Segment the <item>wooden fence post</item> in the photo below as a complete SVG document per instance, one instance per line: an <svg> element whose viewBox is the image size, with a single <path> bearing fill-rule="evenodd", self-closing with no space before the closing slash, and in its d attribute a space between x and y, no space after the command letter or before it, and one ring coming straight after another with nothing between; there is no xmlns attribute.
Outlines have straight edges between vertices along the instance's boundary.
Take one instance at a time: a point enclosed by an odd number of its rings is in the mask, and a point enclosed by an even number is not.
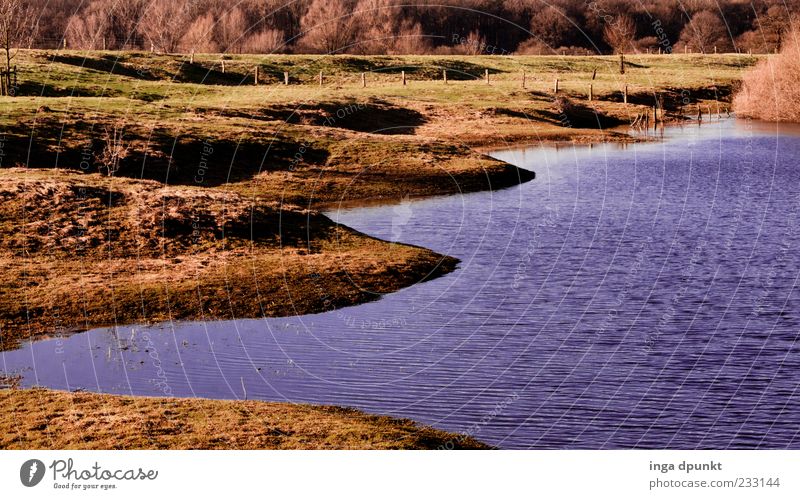
<svg viewBox="0 0 800 499"><path fill-rule="evenodd" d="M361 74L361 78L362 88L366 88L366 73L362 72Z"/></svg>
<svg viewBox="0 0 800 499"><path fill-rule="evenodd" d="M485 80L486 84L490 84L489 70L487 69L485 69Z"/></svg>
<svg viewBox="0 0 800 499"><path fill-rule="evenodd" d="M284 83L285 85L289 85L289 74L288 72L284 72Z"/></svg>
<svg viewBox="0 0 800 499"><path fill-rule="evenodd" d="M324 76L323 78L323 73L321 70L319 73L319 85L322 86L323 86Z"/></svg>
<svg viewBox="0 0 800 499"><path fill-rule="evenodd" d="M590 84L589 91L589 95L588 99L589 101L593 101L593 86L594 85Z"/></svg>
<svg viewBox="0 0 800 499"><path fill-rule="evenodd" d="M526 74L523 70L522 77L522 88L525 89L526 87Z"/></svg>
<svg viewBox="0 0 800 499"><path fill-rule="evenodd" d="M225 61L223 58L221 61L221 71L224 75L226 71L225 65Z"/></svg>
<svg viewBox="0 0 800 499"><path fill-rule="evenodd" d="M447 84L448 82L447 75L447 71L445 68L443 71L443 80L444 84Z"/></svg>
<svg viewBox="0 0 800 499"><path fill-rule="evenodd" d="M255 85L259 85L259 66L255 66L254 71L254 83Z"/></svg>
<svg viewBox="0 0 800 499"><path fill-rule="evenodd" d="M401 70L402 85L405 86L406 84L406 77L404 69L402 72Z"/></svg>
<svg viewBox="0 0 800 499"><path fill-rule="evenodd" d="M194 64L194 58L195 52L196 51L192 50L190 56L190 64Z"/></svg>
<svg viewBox="0 0 800 499"><path fill-rule="evenodd" d="M593 71L592 76L592 80L595 80L597 71L596 67Z"/></svg>
<svg viewBox="0 0 800 499"><path fill-rule="evenodd" d="M556 93L557 94L559 90L559 80L560 79L556 78L554 84L554 93Z"/></svg>
<svg viewBox="0 0 800 499"><path fill-rule="evenodd" d="M628 102L628 86L627 83L624 87L623 100L624 104L627 104Z"/></svg>
<svg viewBox="0 0 800 499"><path fill-rule="evenodd" d="M620 74L624 74L625 72L624 54L620 54Z"/></svg>

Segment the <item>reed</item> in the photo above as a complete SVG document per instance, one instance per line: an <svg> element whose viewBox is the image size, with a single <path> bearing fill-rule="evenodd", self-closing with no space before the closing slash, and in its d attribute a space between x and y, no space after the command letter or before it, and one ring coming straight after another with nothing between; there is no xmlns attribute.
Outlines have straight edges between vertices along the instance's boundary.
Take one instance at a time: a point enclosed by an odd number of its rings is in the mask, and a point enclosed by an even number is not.
<svg viewBox="0 0 800 499"><path fill-rule="evenodd" d="M770 121L789 122L800 122L800 86L796 85L800 77L800 30L796 29L787 34L783 45L779 53L761 61L744 76L741 88L734 97L733 106L738 116Z"/></svg>

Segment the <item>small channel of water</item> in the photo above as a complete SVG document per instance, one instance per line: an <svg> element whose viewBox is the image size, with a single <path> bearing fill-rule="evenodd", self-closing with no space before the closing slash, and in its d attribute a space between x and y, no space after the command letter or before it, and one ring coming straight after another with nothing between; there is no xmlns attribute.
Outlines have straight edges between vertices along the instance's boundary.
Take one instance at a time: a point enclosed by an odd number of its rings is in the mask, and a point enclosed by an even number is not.
<svg viewBox="0 0 800 499"><path fill-rule="evenodd" d="M539 147L495 153L497 157L537 172L537 180L511 189L333 212L331 218L376 237L421 245L463 260L458 271L357 307L304 317L98 329L62 339L40 341L0 355L0 370L23 375L22 384L123 394L239 398L245 388L248 398L353 406L369 412L407 417L448 430L467 432L484 441L505 448L800 448L800 292L796 289L799 265L800 136L792 129L724 121L716 124L669 129L663 142L628 145Z"/></svg>

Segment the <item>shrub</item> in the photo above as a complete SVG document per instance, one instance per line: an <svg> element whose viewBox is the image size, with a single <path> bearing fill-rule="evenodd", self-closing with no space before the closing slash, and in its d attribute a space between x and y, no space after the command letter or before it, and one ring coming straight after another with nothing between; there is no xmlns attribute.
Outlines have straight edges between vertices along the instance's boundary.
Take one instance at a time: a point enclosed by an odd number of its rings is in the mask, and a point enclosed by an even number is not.
<svg viewBox="0 0 800 499"><path fill-rule="evenodd" d="M797 84L800 79L800 30L794 30L784 36L784 41L780 53L762 61L745 75L741 89L734 98L734 109L738 115L769 121L800 122L800 88Z"/></svg>
<svg viewBox="0 0 800 499"><path fill-rule="evenodd" d="M266 29L261 31L254 33L245 39L242 45L242 51L246 53L275 53L283 50L285 43L283 30Z"/></svg>

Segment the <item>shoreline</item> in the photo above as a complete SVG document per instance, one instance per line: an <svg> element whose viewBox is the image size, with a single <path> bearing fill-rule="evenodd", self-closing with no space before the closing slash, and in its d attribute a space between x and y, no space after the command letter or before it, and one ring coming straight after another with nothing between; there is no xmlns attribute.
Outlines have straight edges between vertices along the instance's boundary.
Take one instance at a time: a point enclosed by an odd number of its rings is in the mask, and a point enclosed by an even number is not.
<svg viewBox="0 0 800 499"><path fill-rule="evenodd" d="M0 401L5 409L3 415L13 410L12 418L0 417L0 449L48 450L87 449L100 450L195 449L336 450L466 449L487 450L493 448L468 436L439 430L410 420L370 414L354 409L332 406L239 400L222 400L164 397L148 397L59 391L39 388L29 389L0 388ZM57 427L55 431L47 430L50 425Z"/></svg>
<svg viewBox="0 0 800 499"><path fill-rule="evenodd" d="M33 166L21 169L0 169L2 251L0 269L7 282L25 283L21 290L0 289L1 351L30 338L31 325L54 336L111 324L300 315L360 304L428 279L454 271L459 261L423 248L383 241L334 223L320 210L511 187L533 179L535 174L486 156L482 151L544 143L630 142L638 139L592 123L623 123L647 108L647 93L634 94L630 106L617 95L617 75L599 73L591 109L583 103L596 59L572 57L575 81L563 83L562 92L570 112L560 111L548 91L517 88L512 71L515 63L545 66L557 58L529 56L485 60L494 66L508 65L490 85L461 81L445 86L431 80L400 87L387 72L378 86L363 89L337 87L321 92L313 85L263 86L267 93L254 95L253 87L208 85L201 81L170 82L168 76L179 57L120 52L119 68L145 63L164 73L164 79L142 82L109 69L102 77L114 88L110 96L98 92L90 80L74 80L87 69L49 60L47 51L22 51L20 71L49 84L48 96L10 98L3 144L5 164ZM130 154L112 176L84 169L87 147L103 146L97 132L127 118L125 104L136 107L136 122L125 124ZM713 80L695 59L641 57L650 64L694 64L689 84L701 106ZM630 73L642 88L652 83L646 73L631 67ZM362 70L344 65L331 72L346 78ZM58 83L68 82L79 97L64 98ZM353 112L331 126L330 117L345 108ZM530 83L547 89L549 77L536 77ZM19 393L21 410L36 402ZM720 70L730 72L724 57L714 59ZM44 389L35 395L67 398ZM204 405L206 399L190 399L185 404ZM304 58L281 57L275 60L295 62ZM239 56L239 66L256 61ZM272 155L265 169L264 148ZM0 421L15 418L9 410ZM437 58L422 61L435 67Z"/></svg>
<svg viewBox="0 0 800 499"><path fill-rule="evenodd" d="M41 399L46 397L48 406L54 400L89 397L105 408L129 402L139 410L143 407L171 407L176 404L189 407L189 411L202 410L199 406L207 404L233 408L237 410L278 410L299 413L289 418L305 417L305 412L312 411L326 417L330 411L343 415L346 420L335 424L334 432L345 426L364 421L389 428L404 436L379 439L365 442L362 437L356 447L349 444L336 444L329 448L342 449L444 449L448 450L471 449L493 449L468 434L452 433L421 425L410 420L397 419L382 415L368 414L356 409L340 406L323 406L271 401L246 401L234 399L181 398L169 396L132 396L79 391L71 392L35 387L20 389L11 381L8 386L0 389L0 399L29 399L38 398L37 405L41 405ZM314 443L306 440L298 447L291 443L276 439L276 435L285 440L291 432L279 430L266 438L261 438L256 445L252 441L240 448L265 449L302 448L317 449L328 448L330 436L325 438L325 443ZM228 444L218 447L216 442L169 444L152 440L145 444L138 443L131 447L126 444L119 445L119 436L115 435L110 441L114 443L114 448L133 448L139 449L158 448L198 448L202 449L231 448ZM40 440L44 435L37 435L27 440L10 444L0 441L0 448L55 448L50 444L45 444ZM109 445L64 439L56 447L69 449L75 448L108 449ZM224 433L234 440L238 438L236 430ZM374 200L370 205L383 205L385 200ZM235 415L226 413L221 419L226 420ZM355 206L365 206L362 200L357 200ZM374 437L374 430L370 429L365 433ZM4 418L0 418L0 427L4 422ZM421 198L429 198L437 196L421 196ZM29 401L22 404L31 407ZM113 431L125 431L124 427ZM189 433L188 438L197 438ZM547 142L550 146L556 142ZM79 334L86 331L75 331ZM107 428L100 432L108 432Z"/></svg>

